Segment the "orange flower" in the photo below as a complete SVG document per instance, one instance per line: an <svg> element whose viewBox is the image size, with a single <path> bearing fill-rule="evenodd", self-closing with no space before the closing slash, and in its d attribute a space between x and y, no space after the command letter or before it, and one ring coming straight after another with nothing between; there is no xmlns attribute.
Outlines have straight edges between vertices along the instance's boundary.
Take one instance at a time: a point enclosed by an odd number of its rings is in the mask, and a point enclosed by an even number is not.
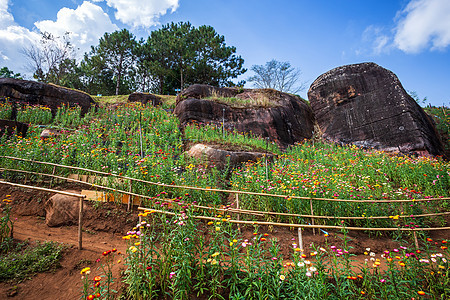
<svg viewBox="0 0 450 300"><path fill-rule="evenodd" d="M418 291L417 293L420 295L424 295L427 294L423 291Z"/></svg>
<svg viewBox="0 0 450 300"><path fill-rule="evenodd" d="M92 300L96 297L93 295L89 295L89 297L88 295L86 299L88 300Z"/></svg>

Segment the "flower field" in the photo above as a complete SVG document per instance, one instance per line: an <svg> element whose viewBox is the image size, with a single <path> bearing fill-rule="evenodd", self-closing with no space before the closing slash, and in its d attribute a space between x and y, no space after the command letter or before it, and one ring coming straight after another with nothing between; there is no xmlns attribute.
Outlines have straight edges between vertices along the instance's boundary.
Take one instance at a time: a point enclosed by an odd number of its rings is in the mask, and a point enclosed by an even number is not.
<svg viewBox="0 0 450 300"><path fill-rule="evenodd" d="M162 108L133 103L110 108L93 109L82 119L78 108L60 107L54 119L46 107L24 107L17 112L18 121L30 123L27 136L0 137L0 165L3 178L15 182L32 181L39 184L45 177L17 172L11 169L66 176L76 171L64 168L10 159L6 156L77 167L110 174L105 181L100 178L95 184L147 196L142 205L149 209L140 214L142 221L123 238L129 244L126 259L127 267L123 279L127 286L126 297L133 299L187 299L199 296L214 299L408 299L414 298L450 299L448 239L431 240L427 232L417 231L418 249L411 231L406 229L448 226L450 202L450 163L440 158L395 156L380 152L307 141L281 152L275 145L262 139L209 126L190 125L180 132L178 119ZM231 221L237 217L236 212L219 214L222 207L238 208L234 194L226 190L248 192L239 194L239 209L249 212L239 214L240 220L328 226L339 226L326 234L344 234L341 243L333 244L326 239L323 245L310 245L301 250L294 240L284 255L277 237L265 226L249 225L253 236L244 236ZM244 149L258 149L276 155L274 161L249 162L235 169L223 170L183 155L187 143L199 142L238 146ZM367 259L356 268L353 259L355 254L347 243L348 227L394 228L388 235L401 246L378 253L366 249ZM109 289L91 287L85 276L84 297L112 299ZM46 139L40 139L43 125L59 129L60 133ZM0 104L0 117L7 118L11 112L9 104ZM197 216L216 217L208 223L197 220ZM110 282L108 267L99 272ZM93 174L85 170L76 170L78 174ZM101 279L93 283L101 286ZM376 237L379 231L370 231ZM158 209L169 213L157 213Z"/></svg>

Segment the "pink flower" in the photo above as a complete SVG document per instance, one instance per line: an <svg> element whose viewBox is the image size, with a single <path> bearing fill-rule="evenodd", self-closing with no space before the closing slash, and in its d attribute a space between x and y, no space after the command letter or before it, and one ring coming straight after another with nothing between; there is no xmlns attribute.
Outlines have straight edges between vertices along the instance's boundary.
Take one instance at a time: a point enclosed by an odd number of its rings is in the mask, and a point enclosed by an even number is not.
<svg viewBox="0 0 450 300"><path fill-rule="evenodd" d="M175 276L175 272L170 272L169 277L169 279L171 279Z"/></svg>

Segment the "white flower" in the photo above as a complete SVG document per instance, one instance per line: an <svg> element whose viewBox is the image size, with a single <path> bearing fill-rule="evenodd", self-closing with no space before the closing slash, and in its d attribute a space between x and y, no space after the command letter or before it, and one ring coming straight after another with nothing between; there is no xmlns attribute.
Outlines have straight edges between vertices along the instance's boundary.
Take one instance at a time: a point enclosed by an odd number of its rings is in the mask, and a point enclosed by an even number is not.
<svg viewBox="0 0 450 300"><path fill-rule="evenodd" d="M312 272L316 272L317 270L317 268L313 266L309 268L309 271Z"/></svg>
<svg viewBox="0 0 450 300"><path fill-rule="evenodd" d="M374 252L370 252L370 254L369 255L373 257L376 255Z"/></svg>
<svg viewBox="0 0 450 300"><path fill-rule="evenodd" d="M369 252L370 252L371 248L366 248L366 251Z"/></svg>
<svg viewBox="0 0 450 300"><path fill-rule="evenodd" d="M304 267L305 266L304 262L298 262L297 266L298 265L300 267Z"/></svg>
<svg viewBox="0 0 450 300"><path fill-rule="evenodd" d="M311 277L313 275L309 272L310 271L306 272L306 276Z"/></svg>
<svg viewBox="0 0 450 300"><path fill-rule="evenodd" d="M303 262L307 265L311 264L312 263L308 260L306 260Z"/></svg>

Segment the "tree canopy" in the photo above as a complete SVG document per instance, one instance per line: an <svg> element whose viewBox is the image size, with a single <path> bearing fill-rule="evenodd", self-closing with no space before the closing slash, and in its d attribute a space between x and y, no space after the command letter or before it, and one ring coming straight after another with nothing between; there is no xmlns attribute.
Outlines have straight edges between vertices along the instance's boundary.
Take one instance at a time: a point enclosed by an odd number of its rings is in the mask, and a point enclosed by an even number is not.
<svg viewBox="0 0 450 300"><path fill-rule="evenodd" d="M7 67L2 67L0 70L0 78L11 78L22 79L20 73L15 73Z"/></svg>
<svg viewBox="0 0 450 300"><path fill-rule="evenodd" d="M160 29L152 32L145 45L148 65L151 72L157 81L158 89L160 93L172 92L177 88L182 89L191 84L200 83L221 86L230 86L235 84L229 79L233 79L247 71L243 66L244 61L240 56L236 55L236 48L231 46L226 45L224 36L217 34L213 27L204 25L197 28L194 27L188 22L173 23L165 25Z"/></svg>
<svg viewBox="0 0 450 300"><path fill-rule="evenodd" d="M220 86L231 86L235 85L231 80L247 71L243 66L244 61L242 57L236 54L236 47L226 45L224 36L218 34L213 27L204 25L197 28L186 22L172 23L163 26L158 30L153 31L147 39L138 41L127 29L104 34L100 39L97 46L92 46L90 52L85 54L79 65L71 56L72 46L66 39L43 34L41 44L37 46L32 46L24 51L34 68L34 75L37 80L45 82L51 82L73 88L80 89L88 93L109 95L116 94L126 94L132 91L154 92L162 94L173 94L178 90L196 83Z"/></svg>

